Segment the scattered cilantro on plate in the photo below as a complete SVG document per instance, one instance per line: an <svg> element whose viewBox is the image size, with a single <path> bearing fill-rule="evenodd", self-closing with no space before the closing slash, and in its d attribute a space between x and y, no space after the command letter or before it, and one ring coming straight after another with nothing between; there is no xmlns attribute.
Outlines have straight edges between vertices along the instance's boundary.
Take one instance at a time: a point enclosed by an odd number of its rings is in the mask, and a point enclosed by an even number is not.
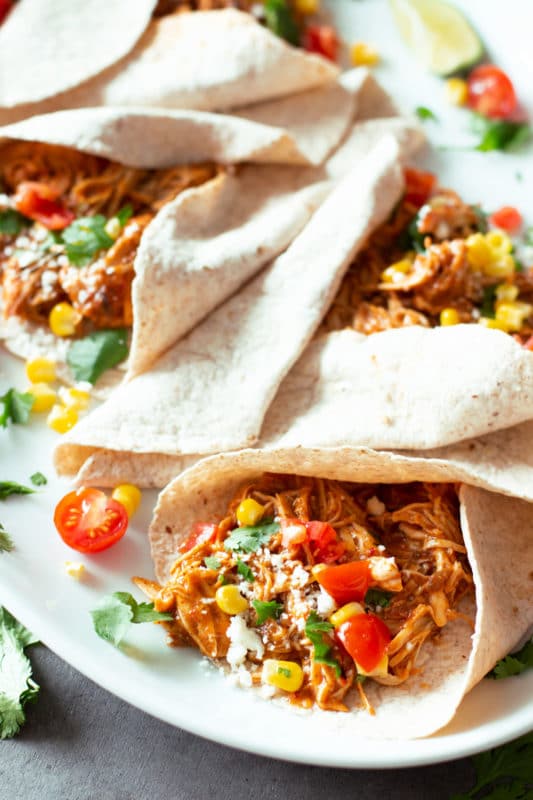
<svg viewBox="0 0 533 800"><path fill-rule="evenodd" d="M14 548L14 544L10 536L1 523L0 526L0 552L11 552Z"/></svg>
<svg viewBox="0 0 533 800"><path fill-rule="evenodd" d="M533 668L533 639L531 639L517 652L508 655L504 658L499 660L493 669L489 672L487 676L496 679L501 679L520 674L528 669Z"/></svg>
<svg viewBox="0 0 533 800"><path fill-rule="evenodd" d="M127 330L123 328L96 331L81 339L73 341L69 348L67 355L67 361L76 381L83 381L94 384L105 371L117 365L128 356Z"/></svg>
<svg viewBox="0 0 533 800"><path fill-rule="evenodd" d="M130 593L124 592L115 592L111 595L104 597L91 613L94 629L98 636L116 646L122 641L131 623L139 624L147 622L164 621L171 621L173 618L172 614L154 611L154 604L145 602L138 603Z"/></svg>
<svg viewBox="0 0 533 800"><path fill-rule="evenodd" d="M533 779L533 731L514 741L492 750L473 756L472 761L476 771L476 781L474 787L465 793L453 795L449 800L531 800L533 793L532 787Z"/></svg>
<svg viewBox="0 0 533 800"><path fill-rule="evenodd" d="M419 106L415 109L415 113L418 118L423 121L429 120L434 121L438 121L437 115L430 109L423 106Z"/></svg>
<svg viewBox="0 0 533 800"><path fill-rule="evenodd" d="M35 637L5 609L0 607L0 739L12 738L19 730L25 719L24 709L27 703L35 701L39 691L39 687L32 677L32 669L31 664L24 652L25 648L37 642Z"/></svg>
<svg viewBox="0 0 533 800"><path fill-rule="evenodd" d="M13 481L0 481L0 500L3 500L12 495L22 495L33 494L36 490Z"/></svg>
<svg viewBox="0 0 533 800"><path fill-rule="evenodd" d="M37 471L30 476L30 480L33 485L39 487L47 484L47 478L41 472Z"/></svg>
<svg viewBox="0 0 533 800"><path fill-rule="evenodd" d="M14 424L25 424L28 422L34 401L34 396L30 393L22 393L11 387L4 395L0 396L0 403L2 406L0 413L0 427L7 427L9 420Z"/></svg>

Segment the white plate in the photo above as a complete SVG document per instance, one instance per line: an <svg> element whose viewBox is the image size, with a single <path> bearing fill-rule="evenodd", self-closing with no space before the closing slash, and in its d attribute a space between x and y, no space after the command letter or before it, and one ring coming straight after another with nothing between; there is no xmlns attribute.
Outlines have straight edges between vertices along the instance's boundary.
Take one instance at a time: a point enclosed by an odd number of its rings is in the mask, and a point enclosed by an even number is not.
<svg viewBox="0 0 533 800"><path fill-rule="evenodd" d="M14 552L0 555L0 600L55 652L100 685L156 717L216 741L261 754L310 764L365 768L415 766L459 757L497 745L533 728L533 672L501 682L485 681L466 698L452 724L435 736L424 740L381 744L343 736L343 714L313 716L277 706L233 686L194 651L166 648L162 630L153 625L133 626L122 651L109 646L94 634L89 612L102 595L117 590L131 590L130 576L152 574L145 534L156 494L148 492L128 534L113 550L93 557L79 557L64 545L53 528L52 515L56 503L69 487L53 477L50 449L57 436L45 428L43 420L35 419L30 426L0 430L1 465L0 480L17 480L27 484L30 475L39 469L49 478L49 484L33 496L11 499L0 505L0 519L17 544ZM445 143L457 142L457 124L466 125L466 114L450 112L442 99L443 83L420 72L398 40L383 1L335 0L333 4L340 29L347 39L376 43L386 60L377 74L407 111L423 104L430 107L451 124L427 127ZM526 188L533 178L532 157L441 151L426 157L424 164L439 170L443 183L457 188L470 201L482 200L487 208L515 203L525 212L529 209ZM533 117L532 89L522 81L531 53L523 14L532 14L526 0L507 0L505 42L498 37L499 11L482 0L468 0L469 14L493 50L494 58L512 74ZM10 386L25 387L21 364L1 353L0 394ZM62 567L64 560L83 560L87 567L87 580L80 584L67 576ZM523 176L522 183L515 177L518 170Z"/></svg>

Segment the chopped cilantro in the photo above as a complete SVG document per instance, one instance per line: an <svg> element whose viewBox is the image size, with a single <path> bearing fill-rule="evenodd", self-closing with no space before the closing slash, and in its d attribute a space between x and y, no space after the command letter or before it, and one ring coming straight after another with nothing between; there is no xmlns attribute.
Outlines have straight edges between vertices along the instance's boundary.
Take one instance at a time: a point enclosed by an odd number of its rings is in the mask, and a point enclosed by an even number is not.
<svg viewBox="0 0 533 800"><path fill-rule="evenodd" d="M364 599L365 605L370 606L385 608L390 605L392 593L380 589L372 588L367 591Z"/></svg>
<svg viewBox="0 0 533 800"><path fill-rule="evenodd" d="M250 582L254 582L255 578L254 574L248 565L239 559L237 559L237 570L238 574L242 576L246 581Z"/></svg>
<svg viewBox="0 0 533 800"><path fill-rule="evenodd" d="M47 478L40 472L36 472L30 476L30 480L34 486L42 486L47 484Z"/></svg>
<svg viewBox="0 0 533 800"><path fill-rule="evenodd" d="M314 661L318 663L322 663L333 668L339 677L341 674L341 667L337 660L330 655L332 648L333 641L324 639L324 634L330 634L333 630L333 625L327 621L323 620L313 610L307 618L305 626L305 633L314 647Z"/></svg>
<svg viewBox="0 0 533 800"><path fill-rule="evenodd" d="M16 482L8 481L0 481L0 500L3 500L12 495L25 495L34 493L35 490L30 487L27 487Z"/></svg>
<svg viewBox="0 0 533 800"><path fill-rule="evenodd" d="M291 8L286 0L265 0L264 5L264 14L267 27L275 34L281 38L296 46L300 45L300 32L293 15Z"/></svg>
<svg viewBox="0 0 533 800"><path fill-rule="evenodd" d="M524 241L527 246L533 246L533 226L529 226L525 228L524 237Z"/></svg>
<svg viewBox="0 0 533 800"><path fill-rule="evenodd" d="M120 223L123 228L127 222L133 214L133 208L130 203L128 204L121 209L120 209L116 216Z"/></svg>
<svg viewBox="0 0 533 800"><path fill-rule="evenodd" d="M205 565L208 569L217 570L221 567L221 564L216 557L212 556L208 556L204 558L204 563Z"/></svg>
<svg viewBox="0 0 533 800"><path fill-rule="evenodd" d="M356 681L361 684L362 684L366 681L367 677L368 676L358 673L356 676Z"/></svg>
<svg viewBox="0 0 533 800"><path fill-rule="evenodd" d="M172 614L154 611L154 603L138 603L130 593L124 592L116 592L111 595L104 597L91 613L94 629L98 636L118 647L124 637L131 623L137 624L158 621L171 621L173 618Z"/></svg>
<svg viewBox="0 0 533 800"><path fill-rule="evenodd" d="M229 581L226 575L222 573L220 573L218 578L218 582L220 586L228 585Z"/></svg>
<svg viewBox="0 0 533 800"><path fill-rule="evenodd" d="M85 381L94 384L103 372L115 366L124 360L128 355L127 332L123 327L119 329L101 330L94 332L83 338L72 342L67 353L67 361L76 381Z"/></svg>
<svg viewBox="0 0 533 800"><path fill-rule="evenodd" d="M53 245L62 244L62 240L61 233L57 231L48 231L46 238L42 243L41 248L42 252L46 252L50 250Z"/></svg>
<svg viewBox="0 0 533 800"><path fill-rule="evenodd" d="M477 228L478 232L485 233L488 231L488 215L479 204L475 204L471 205L471 210L475 213L477 220Z"/></svg>
<svg viewBox="0 0 533 800"><path fill-rule="evenodd" d="M11 552L14 548L14 544L10 536L7 532L2 524L0 524L0 552Z"/></svg>
<svg viewBox="0 0 533 800"><path fill-rule="evenodd" d="M423 121L427 120L438 121L437 115L430 109L426 107L422 106L418 106L415 110L415 114L417 115L419 119Z"/></svg>
<svg viewBox="0 0 533 800"><path fill-rule="evenodd" d="M2 410L0 413L0 427L7 427L8 420L15 424L25 424L28 422L34 401L34 396L30 393L22 393L11 387L3 396L0 396L0 402L2 405Z"/></svg>
<svg viewBox="0 0 533 800"><path fill-rule="evenodd" d="M495 314L496 286L492 285L493 286L488 286L483 289L483 300L480 309L481 315L484 317L493 319L495 318Z"/></svg>
<svg viewBox="0 0 533 800"><path fill-rule="evenodd" d="M421 233L418 228L419 217L418 213L412 220L407 228L405 245L406 249L413 249L416 253L421 253L425 251L425 247L424 243L425 235Z"/></svg>
<svg viewBox="0 0 533 800"><path fill-rule="evenodd" d="M515 272L519 272L520 273L525 271L525 267L522 261L514 257L514 266Z"/></svg>
<svg viewBox="0 0 533 800"><path fill-rule="evenodd" d="M24 228L31 225L32 221L13 209L6 209L0 212L0 234L13 235L19 234Z"/></svg>
<svg viewBox="0 0 533 800"><path fill-rule="evenodd" d="M76 266L82 266L90 262L95 254L112 246L114 240L104 231L108 220L102 215L98 214L90 217L83 217L76 220L63 231L62 240L65 245L65 251L70 263Z"/></svg>
<svg viewBox="0 0 533 800"><path fill-rule="evenodd" d="M262 625L268 618L278 619L283 608L283 604L276 601L268 601L252 600L252 604L257 614L256 626Z"/></svg>
<svg viewBox="0 0 533 800"><path fill-rule="evenodd" d="M474 756L472 760L476 773L475 784L468 792L452 796L449 800L508 800L531 800L532 794L531 789L533 754L533 731L514 741L489 751Z"/></svg>
<svg viewBox="0 0 533 800"><path fill-rule="evenodd" d="M512 122L503 120L494 120L488 119L479 115L475 115L473 123L474 129L481 137L480 141L475 149L482 152L486 152L496 150L505 151L516 150L530 139L531 133L531 128L529 124L525 123Z"/></svg>
<svg viewBox="0 0 533 800"><path fill-rule="evenodd" d="M290 669L283 667L278 667L277 672L277 674L281 675L287 678L291 678L291 673Z"/></svg>
<svg viewBox="0 0 533 800"><path fill-rule="evenodd" d="M234 551L247 552L254 552L269 541L275 533L279 532L280 524L269 519L255 526L244 526L234 529L227 538L224 544L226 549Z"/></svg>
<svg viewBox="0 0 533 800"><path fill-rule="evenodd" d="M486 676L494 679L501 679L520 674L528 669L533 668L533 638L518 651L498 661L494 668Z"/></svg>
<svg viewBox="0 0 533 800"><path fill-rule="evenodd" d="M28 703L36 700L39 691L39 687L32 677L32 668L29 660L23 650L37 641L33 635L4 608L0 609L0 739L12 738L19 730L25 719L24 707Z"/></svg>

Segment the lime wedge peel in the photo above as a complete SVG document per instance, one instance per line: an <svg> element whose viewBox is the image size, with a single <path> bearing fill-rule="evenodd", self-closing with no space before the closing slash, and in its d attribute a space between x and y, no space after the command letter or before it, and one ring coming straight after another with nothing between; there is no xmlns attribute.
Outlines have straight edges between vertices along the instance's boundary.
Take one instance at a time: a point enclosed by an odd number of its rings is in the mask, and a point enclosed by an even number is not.
<svg viewBox="0 0 533 800"><path fill-rule="evenodd" d="M483 44L476 33L460 11L442 0L389 0L393 16L402 38L420 62L429 70L437 75L446 76L468 68L480 60L484 51Z"/></svg>

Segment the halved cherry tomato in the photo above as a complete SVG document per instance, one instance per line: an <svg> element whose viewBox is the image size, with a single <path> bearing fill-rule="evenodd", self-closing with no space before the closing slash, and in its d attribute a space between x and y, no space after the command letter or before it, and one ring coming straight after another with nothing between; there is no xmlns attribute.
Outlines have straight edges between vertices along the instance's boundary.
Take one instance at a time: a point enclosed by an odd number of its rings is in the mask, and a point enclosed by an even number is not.
<svg viewBox="0 0 533 800"><path fill-rule="evenodd" d="M516 94L512 82L502 70L492 64L485 64L474 69L467 78L468 92L467 105L473 110L487 117L496 118L506 118L510 116L516 111L518 104Z"/></svg>
<svg viewBox="0 0 533 800"><path fill-rule="evenodd" d="M308 540L307 525L296 518L282 518L280 521L280 525L282 536L282 544L284 547L288 547L304 543Z"/></svg>
<svg viewBox="0 0 533 800"><path fill-rule="evenodd" d="M327 523L316 521L311 521L306 523L308 537L313 555L317 560L327 563L331 563L337 560L344 552L345 548L343 543L338 538L336 532L332 526Z"/></svg>
<svg viewBox="0 0 533 800"><path fill-rule="evenodd" d="M188 537L178 548L179 552L184 553L199 545L213 540L217 531L217 524L201 523L196 523L193 527Z"/></svg>
<svg viewBox="0 0 533 800"><path fill-rule="evenodd" d="M91 488L81 488L66 495L57 505L54 515L54 523L61 537L66 544L73 549L83 553L95 553L107 549L120 540L125 533L128 526L128 516L126 510L122 504L110 498L102 491Z"/></svg>
<svg viewBox="0 0 533 800"><path fill-rule="evenodd" d="M25 216L40 223L50 230L62 230L75 220L75 214L58 202L59 192L46 184L35 182L24 182L19 185L15 199L16 209Z"/></svg>
<svg viewBox="0 0 533 800"><path fill-rule="evenodd" d="M13 6L13 0L0 0L0 25L4 21Z"/></svg>
<svg viewBox="0 0 533 800"><path fill-rule="evenodd" d="M352 658L367 672L373 671L386 653L388 645L392 638L391 634L387 626L380 618L373 614L357 614L341 625L336 632L339 640Z"/></svg>
<svg viewBox="0 0 533 800"><path fill-rule="evenodd" d="M331 595L338 605L343 605L353 601L359 601L363 600L370 585L372 578L368 562L363 560L325 568L316 574L316 579L325 590Z"/></svg>
<svg viewBox="0 0 533 800"><path fill-rule="evenodd" d="M325 25L309 25L305 30L303 42L304 49L309 52L318 54L332 61L337 61L339 42L335 29L333 27Z"/></svg>
<svg viewBox="0 0 533 800"><path fill-rule="evenodd" d="M410 203L418 207L424 206L436 187L437 179L433 173L423 171L408 167L404 169L404 175L406 187L405 190L405 200Z"/></svg>
<svg viewBox="0 0 533 800"><path fill-rule="evenodd" d="M506 206L494 212L490 217L489 221L492 226L502 229L509 233L515 233L522 227L523 221L522 215L520 213L515 207Z"/></svg>

